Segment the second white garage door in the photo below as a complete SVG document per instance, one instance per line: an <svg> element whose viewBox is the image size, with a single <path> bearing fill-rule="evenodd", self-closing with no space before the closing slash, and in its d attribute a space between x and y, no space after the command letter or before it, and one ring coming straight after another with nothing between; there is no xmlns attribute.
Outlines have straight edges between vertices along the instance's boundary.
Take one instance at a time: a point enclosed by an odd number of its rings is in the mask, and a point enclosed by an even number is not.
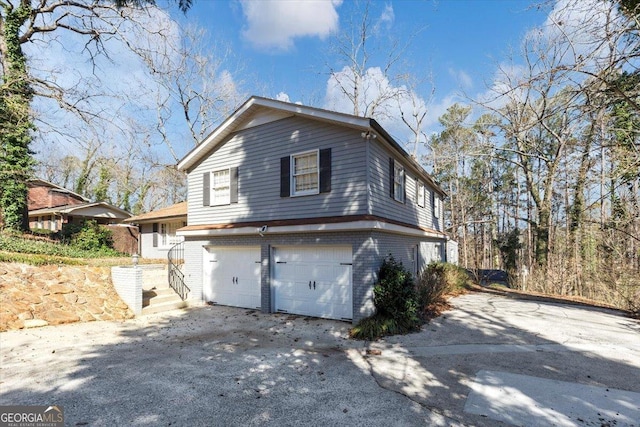
<svg viewBox="0 0 640 427"><path fill-rule="evenodd" d="M352 250L350 246L292 246L273 248L274 275L273 279L275 306L276 311L292 313L332 319L352 319L353 315L352 302Z"/></svg>
<svg viewBox="0 0 640 427"><path fill-rule="evenodd" d="M225 305L248 308L261 308L261 260L260 247L209 247L205 253L204 266L204 278L203 289L205 301Z"/></svg>

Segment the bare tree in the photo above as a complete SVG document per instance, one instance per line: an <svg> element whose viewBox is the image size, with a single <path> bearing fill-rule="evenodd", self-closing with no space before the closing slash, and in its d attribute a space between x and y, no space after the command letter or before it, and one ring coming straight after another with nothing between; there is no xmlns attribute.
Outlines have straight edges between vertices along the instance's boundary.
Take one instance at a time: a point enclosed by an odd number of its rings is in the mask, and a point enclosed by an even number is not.
<svg viewBox="0 0 640 427"><path fill-rule="evenodd" d="M408 37L406 42L401 42L396 39L390 38L383 41L386 24L391 17L392 10L389 5L377 20L372 15L372 1L356 4L356 12L351 16L346 29L337 34L333 40L331 49L338 61L338 66L329 65L329 88L337 92L331 95L345 99L351 109L347 112L358 116L378 118L389 118L392 110L396 105L396 100L408 91L405 85L407 75L396 70L412 37ZM330 108L340 108L336 104Z"/></svg>
<svg viewBox="0 0 640 427"><path fill-rule="evenodd" d="M222 119L229 115L245 97L235 78L240 72L238 68L228 69L231 64L230 49L221 45L212 45L205 42L210 38L204 29L192 25L183 29L179 39L168 39L160 52L155 45L150 48L134 47L134 51L141 57L148 68L157 87L155 91L156 115L155 132L163 143L169 150L176 164L184 152L184 147L176 147L172 131L174 127L186 128L192 142L188 148L198 145Z"/></svg>
<svg viewBox="0 0 640 427"><path fill-rule="evenodd" d="M638 70L637 2L567 2L556 3L545 26L529 33L523 43L521 53L500 66L498 76L491 89L494 96L482 99L480 105L499 119L499 136L491 154L501 165L502 176L496 177L503 212L509 219L498 238L501 250L510 257L509 265L533 266L533 273L518 283L540 291L584 296L638 311L640 307L640 261L638 255L640 218L637 214L640 195L640 116L637 106L640 99L640 74ZM527 224L527 233L518 233L523 224ZM631 4L635 13L630 13L626 3Z"/></svg>
<svg viewBox="0 0 640 427"><path fill-rule="evenodd" d="M0 206L5 225L11 228L24 230L28 228L26 209L26 181L31 173L33 162L31 151L32 132L35 128L31 107L33 97L53 100L61 108L72 112L87 123L102 115L104 111L95 103L91 93L74 91L78 82L64 85L50 75L34 72L37 68L37 58L29 57L23 47L41 45L54 45L62 34L75 36L80 44L82 53L95 67L97 57L108 57L111 41L126 42L132 26L142 30L162 33L162 27L153 28L154 18L149 13L158 9L137 10L123 6L129 2L125 0L119 0L115 3L56 0L0 0L0 73L2 77L0 88L0 150L2 154L0 165ZM185 11L190 5L190 0L179 0L179 4ZM138 6L154 2L142 0L134 0L130 2ZM87 76L77 76L80 80Z"/></svg>
<svg viewBox="0 0 640 427"><path fill-rule="evenodd" d="M409 129L410 133L409 139L405 145L414 159L418 159L418 151L420 144L426 144L428 140L428 136L425 132L425 121L428 119L429 107L435 93L435 89L432 78L429 76L430 88L429 95L426 100L419 96L415 90L417 85L409 85L406 92L396 99L400 113L400 117L405 126Z"/></svg>

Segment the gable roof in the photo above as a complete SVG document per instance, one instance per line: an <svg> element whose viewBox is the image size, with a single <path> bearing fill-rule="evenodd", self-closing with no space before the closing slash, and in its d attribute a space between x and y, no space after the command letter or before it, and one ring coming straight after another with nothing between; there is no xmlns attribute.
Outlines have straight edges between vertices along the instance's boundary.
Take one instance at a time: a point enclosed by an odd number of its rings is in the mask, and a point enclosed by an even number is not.
<svg viewBox="0 0 640 427"><path fill-rule="evenodd" d="M114 215L91 214L90 216L95 217L118 218L127 218L131 216L131 213L105 202L91 202L72 205L59 206L51 208L47 208L37 209L29 211L29 216L33 216L51 214L67 214L82 215L82 211L94 208L102 209L105 212L112 212Z"/></svg>
<svg viewBox="0 0 640 427"><path fill-rule="evenodd" d="M260 97L252 96L214 130L197 146L188 153L177 165L179 170L188 172L194 167L209 153L217 146L225 141L229 135L237 131L259 125L274 120L294 116L302 117L335 124L375 134L390 148L402 157L426 181L442 196L447 196L444 191L414 158L409 155L386 131L378 122L373 119L347 114L291 103Z"/></svg>
<svg viewBox="0 0 640 427"><path fill-rule="evenodd" d="M167 219L185 217L187 216L187 202L182 202L163 208L128 218L124 222L130 223L134 223L149 222L161 219Z"/></svg>
<svg viewBox="0 0 640 427"><path fill-rule="evenodd" d="M54 189L56 192L69 194L86 202L90 202L90 199L80 194L76 193L61 186L55 184L48 181L36 178L37 179L32 179L28 180L27 185L34 187L40 186L41 187L48 187Z"/></svg>

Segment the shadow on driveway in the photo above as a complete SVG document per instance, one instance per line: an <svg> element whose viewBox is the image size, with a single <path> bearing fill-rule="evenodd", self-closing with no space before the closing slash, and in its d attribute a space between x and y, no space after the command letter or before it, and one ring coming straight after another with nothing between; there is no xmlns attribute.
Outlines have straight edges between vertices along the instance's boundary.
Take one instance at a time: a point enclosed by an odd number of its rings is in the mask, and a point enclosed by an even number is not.
<svg viewBox="0 0 640 427"><path fill-rule="evenodd" d="M347 340L348 323L222 307L196 308L121 322L97 322L0 333L0 405L63 405L67 425L368 425L524 425L523 420L533 412L541 425L550 424L561 409L547 410L545 402L536 401L531 386L553 387L563 384L632 392L625 409L640 411L635 395L640 391L640 349L636 322L614 314L562 305L510 300L485 294L470 294L453 299L455 309L426 325L420 333L394 337L373 344ZM581 414L560 425L593 425L589 414ZM605 412L602 423L617 421L617 426L630 425L624 413L611 416ZM380 356L365 355L366 348L382 349ZM592 406L595 411L604 403L596 399Z"/></svg>

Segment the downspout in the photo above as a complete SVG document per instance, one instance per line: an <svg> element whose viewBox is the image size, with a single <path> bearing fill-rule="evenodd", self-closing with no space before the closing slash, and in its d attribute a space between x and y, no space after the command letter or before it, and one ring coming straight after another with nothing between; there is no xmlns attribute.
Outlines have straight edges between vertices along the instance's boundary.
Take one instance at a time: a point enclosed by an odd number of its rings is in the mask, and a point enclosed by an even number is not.
<svg viewBox="0 0 640 427"><path fill-rule="evenodd" d="M371 192L372 194L371 185L371 180L370 173L371 175L370 166L371 161L370 156L370 140L367 138L365 138L365 156L366 162L365 166L366 172L366 187L367 209L367 214L371 215L373 214L372 209L372 203Z"/></svg>

